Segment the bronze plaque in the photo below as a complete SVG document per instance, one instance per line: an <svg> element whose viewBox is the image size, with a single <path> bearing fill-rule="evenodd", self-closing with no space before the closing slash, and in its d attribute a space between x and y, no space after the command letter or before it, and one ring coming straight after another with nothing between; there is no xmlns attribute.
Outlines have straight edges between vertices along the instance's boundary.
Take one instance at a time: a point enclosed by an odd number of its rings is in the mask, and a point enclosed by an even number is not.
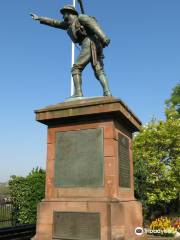
<svg viewBox="0 0 180 240"><path fill-rule="evenodd" d="M103 131L102 127L97 129L92 129L73 131L64 132L60 132L56 133L56 144L55 148L56 152L55 157L55 186L58 187L102 187L104 183L103 178L103 161L104 157L103 142Z"/></svg>
<svg viewBox="0 0 180 240"><path fill-rule="evenodd" d="M53 239L66 240L100 240L100 214L98 213L92 213L72 212L54 212L53 234Z"/></svg>
<svg viewBox="0 0 180 240"><path fill-rule="evenodd" d="M122 187L126 188L130 188L130 155L129 142L128 138L123 135L119 133L118 138L118 143L119 161L119 186Z"/></svg>

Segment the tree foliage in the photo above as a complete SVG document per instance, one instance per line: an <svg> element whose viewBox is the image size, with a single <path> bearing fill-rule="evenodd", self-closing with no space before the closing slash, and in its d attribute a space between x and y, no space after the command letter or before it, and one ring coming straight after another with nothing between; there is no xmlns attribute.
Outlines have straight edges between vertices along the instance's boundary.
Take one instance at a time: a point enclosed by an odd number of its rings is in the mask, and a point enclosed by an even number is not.
<svg viewBox="0 0 180 240"><path fill-rule="evenodd" d="M173 89L170 99L166 100L166 113L167 117L168 117L170 113L171 113L173 109L176 111L177 111L176 117L179 118L180 118L180 84L177 84Z"/></svg>
<svg viewBox="0 0 180 240"><path fill-rule="evenodd" d="M144 207L145 213L149 215L153 212L162 213L167 211L169 206L173 204L178 198L180 187L180 120L178 116L178 105L174 106L170 105L172 106L167 106L166 113L167 119L164 121L158 121L153 119L150 123L142 127L141 131L135 136L133 145L134 155L134 164L135 186L135 191L136 197L142 201Z"/></svg>
<svg viewBox="0 0 180 240"><path fill-rule="evenodd" d="M9 188L8 183L4 182L6 183L0 183L0 199L3 198L9 197Z"/></svg>
<svg viewBox="0 0 180 240"><path fill-rule="evenodd" d="M12 198L13 202L14 209L17 215L16 217L19 223L22 224L32 224L36 222L37 204L39 202L44 198L45 190L45 171L41 169L37 168L35 169L34 169L29 173L27 177L13 176L11 176L11 178L9 182L10 194Z"/></svg>

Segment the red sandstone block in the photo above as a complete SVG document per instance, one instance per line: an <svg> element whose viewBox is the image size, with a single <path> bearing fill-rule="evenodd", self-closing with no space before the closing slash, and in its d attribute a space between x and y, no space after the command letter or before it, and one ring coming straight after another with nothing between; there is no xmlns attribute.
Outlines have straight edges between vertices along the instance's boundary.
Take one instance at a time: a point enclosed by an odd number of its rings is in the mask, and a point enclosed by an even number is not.
<svg viewBox="0 0 180 240"><path fill-rule="evenodd" d="M88 188L65 188L67 189L60 188L56 189L57 191L58 198L59 197L95 197L93 196L99 197L103 197L104 195L104 188L90 188L86 187Z"/></svg>
<svg viewBox="0 0 180 240"><path fill-rule="evenodd" d="M47 151L47 160L50 161L54 159L55 157L55 145L53 144L48 144L47 147L48 148Z"/></svg>
<svg viewBox="0 0 180 240"><path fill-rule="evenodd" d="M49 143L53 144L55 142L55 138L54 129L49 127L48 130L48 132L47 143L51 144Z"/></svg>
<svg viewBox="0 0 180 240"><path fill-rule="evenodd" d="M115 175L113 176L106 176L105 179L105 189L106 193L109 197L113 197L117 196L117 190L118 192L117 186L116 177Z"/></svg>
<svg viewBox="0 0 180 240"><path fill-rule="evenodd" d="M105 228L105 226L101 226L101 239L104 240L111 240L111 231L110 226L106 226Z"/></svg>
<svg viewBox="0 0 180 240"><path fill-rule="evenodd" d="M110 124L106 124L104 130L104 138L115 138L115 131L114 127L112 123L108 123Z"/></svg>
<svg viewBox="0 0 180 240"><path fill-rule="evenodd" d="M37 223L41 226L42 225L52 224L53 222L53 216L52 212L48 212L46 213L41 213L40 217L37 219Z"/></svg>
<svg viewBox="0 0 180 240"><path fill-rule="evenodd" d="M135 199L134 196L134 191L131 189L123 188L119 188L118 197L119 199L123 201L123 200L126 201L134 200Z"/></svg>
<svg viewBox="0 0 180 240"><path fill-rule="evenodd" d="M35 239L33 237L33 240L47 240L52 240L52 235L49 234L37 233L35 237Z"/></svg>
<svg viewBox="0 0 180 240"><path fill-rule="evenodd" d="M112 139L104 139L104 156L107 157L114 157L115 155L115 141Z"/></svg>
<svg viewBox="0 0 180 240"><path fill-rule="evenodd" d="M53 180L50 176L46 176L46 189L45 194L46 198L51 198L53 195Z"/></svg>
<svg viewBox="0 0 180 240"><path fill-rule="evenodd" d="M116 175L117 171L116 164L116 158L112 157L105 157L104 160L104 165L105 169L104 170L105 176Z"/></svg>
<svg viewBox="0 0 180 240"><path fill-rule="evenodd" d="M52 177L50 178L54 177L54 160L52 159L53 160L49 160L47 164L47 167L46 168L48 173L47 173L49 177Z"/></svg>
<svg viewBox="0 0 180 240"><path fill-rule="evenodd" d="M42 223L38 225L37 232L38 234L42 233L43 234L50 234L48 233L52 232L52 224L42 224Z"/></svg>

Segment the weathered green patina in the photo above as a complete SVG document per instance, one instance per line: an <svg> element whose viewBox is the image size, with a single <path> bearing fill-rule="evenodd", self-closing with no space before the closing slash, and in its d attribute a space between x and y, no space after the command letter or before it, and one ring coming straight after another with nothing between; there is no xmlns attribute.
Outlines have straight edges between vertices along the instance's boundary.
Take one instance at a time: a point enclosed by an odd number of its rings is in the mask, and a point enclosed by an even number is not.
<svg viewBox="0 0 180 240"><path fill-rule="evenodd" d="M77 240L77 239L82 240L100 240L100 214L98 213L93 213L73 212L54 212L53 231L53 239L57 239L62 240L66 239Z"/></svg>
<svg viewBox="0 0 180 240"><path fill-rule="evenodd" d="M129 188L131 187L130 182L130 157L129 142L128 138L123 135L119 133L118 136L118 144L119 162L119 183L120 187Z"/></svg>
<svg viewBox="0 0 180 240"><path fill-rule="evenodd" d="M110 39L106 35L99 25L94 17L91 17L85 14L78 14L75 8L71 5L67 5L59 11L63 16L64 21L58 21L50 18L37 16L37 15L32 13L31 15L34 20L38 20L41 23L46 25L64 30L66 30L69 36L73 42L81 46L81 50L79 55L76 61L71 70L73 78L75 90L73 97L83 97L82 89L81 84L82 86L82 80L81 78L82 72L87 65L87 64L91 63L93 69L96 77L99 81L103 89L104 96L112 96L108 85L108 81L104 71L104 67L103 60L104 57L103 52L103 48L109 45Z"/></svg>
<svg viewBox="0 0 180 240"><path fill-rule="evenodd" d="M104 160L103 151L103 129L99 128L100 129L91 129L75 131L61 132L56 133L56 146L55 153L56 151L55 160L55 186L58 187L103 187L103 158Z"/></svg>

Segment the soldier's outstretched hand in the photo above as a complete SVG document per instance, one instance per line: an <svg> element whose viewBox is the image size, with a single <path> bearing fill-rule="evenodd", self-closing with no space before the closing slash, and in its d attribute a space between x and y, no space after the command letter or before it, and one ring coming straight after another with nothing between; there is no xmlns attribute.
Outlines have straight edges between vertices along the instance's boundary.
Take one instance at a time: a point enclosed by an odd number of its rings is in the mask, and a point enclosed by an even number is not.
<svg viewBox="0 0 180 240"><path fill-rule="evenodd" d="M37 20L41 19L39 17L39 16L33 13L30 13L30 17L31 15L32 19Z"/></svg>
<svg viewBox="0 0 180 240"><path fill-rule="evenodd" d="M103 44L105 48L106 47L110 44L110 39L106 38Z"/></svg>

